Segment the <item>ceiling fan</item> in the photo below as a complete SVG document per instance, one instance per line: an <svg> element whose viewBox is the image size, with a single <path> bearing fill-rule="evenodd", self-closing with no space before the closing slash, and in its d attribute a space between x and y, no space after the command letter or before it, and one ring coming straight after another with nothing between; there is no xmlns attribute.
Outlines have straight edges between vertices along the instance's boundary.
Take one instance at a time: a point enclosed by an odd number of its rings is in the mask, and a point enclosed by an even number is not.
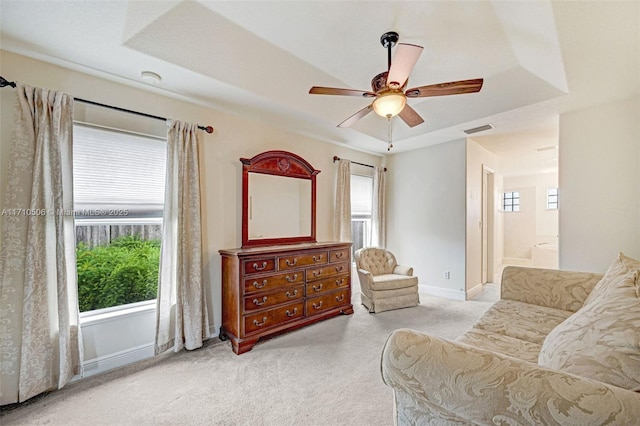
<svg viewBox="0 0 640 426"><path fill-rule="evenodd" d="M408 77L422 52L423 47L410 44L398 43L399 35L395 32L387 32L380 37L381 45L388 50L388 70L377 75L371 81L372 91L313 86L308 94L352 96L358 96L368 98L375 98L372 103L354 114L338 125L338 127L349 127L365 116L373 110L379 115L389 120L397 115L411 128L424 122L421 116L410 106L406 102L407 98L418 98L479 92L483 84L483 78L442 83L417 87L405 90L408 81ZM391 63L391 50L397 44L398 48Z"/></svg>

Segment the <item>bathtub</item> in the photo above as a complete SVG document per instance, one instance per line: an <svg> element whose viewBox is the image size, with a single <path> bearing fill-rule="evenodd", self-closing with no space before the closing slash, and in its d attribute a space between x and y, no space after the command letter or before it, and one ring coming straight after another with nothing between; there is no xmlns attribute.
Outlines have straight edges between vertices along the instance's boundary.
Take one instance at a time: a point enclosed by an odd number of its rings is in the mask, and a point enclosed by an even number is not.
<svg viewBox="0 0 640 426"><path fill-rule="evenodd" d="M559 261L558 248L557 244L547 243L541 243L535 245L532 250L532 258L534 267L549 269L559 269Z"/></svg>

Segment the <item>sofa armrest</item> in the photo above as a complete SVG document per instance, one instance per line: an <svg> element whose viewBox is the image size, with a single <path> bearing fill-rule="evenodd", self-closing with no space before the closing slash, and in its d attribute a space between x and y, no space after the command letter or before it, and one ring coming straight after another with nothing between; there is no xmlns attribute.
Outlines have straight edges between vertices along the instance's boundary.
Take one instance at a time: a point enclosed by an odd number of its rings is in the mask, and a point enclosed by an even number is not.
<svg viewBox="0 0 640 426"><path fill-rule="evenodd" d="M396 265L393 271L393 274L397 274L401 275L412 276L413 274L413 268L411 267L404 266L400 265Z"/></svg>
<svg viewBox="0 0 640 426"><path fill-rule="evenodd" d="M381 370L384 383L393 388L396 396L398 424L416 424L457 422L483 425L508 424L584 425L591 424L623 425L632 424L640 418L640 394L596 381L544 368L532 363L489 351L427 335L408 329L394 331L387 341L382 353Z"/></svg>
<svg viewBox="0 0 640 426"><path fill-rule="evenodd" d="M503 271L501 285L501 298L575 312L582 306L586 298L598 281L602 278L602 274L583 272L553 270L536 268L508 266Z"/></svg>

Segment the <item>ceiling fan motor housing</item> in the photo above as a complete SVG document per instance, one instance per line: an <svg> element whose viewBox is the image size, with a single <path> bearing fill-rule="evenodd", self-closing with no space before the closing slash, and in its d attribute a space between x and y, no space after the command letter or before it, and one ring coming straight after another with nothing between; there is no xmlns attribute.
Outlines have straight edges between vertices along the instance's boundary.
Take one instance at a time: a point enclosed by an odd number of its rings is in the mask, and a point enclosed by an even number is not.
<svg viewBox="0 0 640 426"><path fill-rule="evenodd" d="M387 89L387 82L388 70L375 76L371 81L371 85L373 93L379 93L382 91ZM396 89L403 90L406 88L408 81L407 79L402 87L399 87Z"/></svg>

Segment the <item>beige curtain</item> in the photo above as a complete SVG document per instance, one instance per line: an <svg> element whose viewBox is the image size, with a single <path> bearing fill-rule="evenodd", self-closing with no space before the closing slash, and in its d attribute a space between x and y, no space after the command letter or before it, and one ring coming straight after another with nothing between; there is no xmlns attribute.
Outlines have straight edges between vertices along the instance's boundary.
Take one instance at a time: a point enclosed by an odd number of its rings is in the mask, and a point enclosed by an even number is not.
<svg viewBox="0 0 640 426"><path fill-rule="evenodd" d="M338 241L352 241L351 228L351 215L350 184L351 176L350 167L351 163L350 160L342 159L338 163L337 179L336 184L336 197L334 223L335 234Z"/></svg>
<svg viewBox="0 0 640 426"><path fill-rule="evenodd" d="M196 125L177 122L169 123L167 143L167 164L163 232L157 302L157 315L155 353L159 354L172 348L176 352L184 348L190 350L202 347L203 339L209 336L205 290L202 272L202 251L201 220L198 130Z"/></svg>
<svg viewBox="0 0 640 426"><path fill-rule="evenodd" d="M371 246L381 248L385 248L385 195L385 172L383 167L374 167L373 186L372 217L372 225Z"/></svg>
<svg viewBox="0 0 640 426"><path fill-rule="evenodd" d="M1 294L0 301L0 334L1 404L21 402L43 392L62 388L75 374L81 374L82 349L79 324L75 256L75 238L73 214L63 214L73 210L72 162L72 127L73 99L68 95L18 84L15 122L9 164L6 195L2 205L3 219L0 259Z"/></svg>

